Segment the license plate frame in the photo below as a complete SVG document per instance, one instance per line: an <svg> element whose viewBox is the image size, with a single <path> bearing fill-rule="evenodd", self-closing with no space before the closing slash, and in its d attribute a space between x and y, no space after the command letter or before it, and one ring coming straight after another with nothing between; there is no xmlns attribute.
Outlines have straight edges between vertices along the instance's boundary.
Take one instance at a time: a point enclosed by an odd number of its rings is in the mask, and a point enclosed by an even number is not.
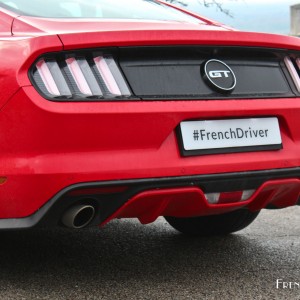
<svg viewBox="0 0 300 300"><path fill-rule="evenodd" d="M177 128L177 133L180 151L182 156L193 156L215 154L235 153L246 152L266 151L273 150L279 150L283 148L279 122L277 117L263 117L259 118L246 118L226 119L204 120L193 120L181 122ZM243 138L233 138L235 137L233 132L235 132L236 136L244 134ZM223 140L220 142L219 137L222 137L221 132L223 133ZM245 139L246 132L248 130L247 137ZM227 137L230 137L225 139L225 132ZM190 140L194 139L194 143ZM227 143L229 139L231 143ZM210 133L207 137L208 131ZM214 131L217 135L213 134Z"/></svg>

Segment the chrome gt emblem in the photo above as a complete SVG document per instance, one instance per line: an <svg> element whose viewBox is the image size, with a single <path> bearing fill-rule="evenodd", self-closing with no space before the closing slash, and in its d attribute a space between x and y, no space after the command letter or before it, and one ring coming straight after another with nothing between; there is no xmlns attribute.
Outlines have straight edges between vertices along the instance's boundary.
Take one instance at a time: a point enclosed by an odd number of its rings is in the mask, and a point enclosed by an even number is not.
<svg viewBox="0 0 300 300"><path fill-rule="evenodd" d="M222 93L228 93L233 91L236 85L236 77L234 73L230 67L225 63L219 60L213 59L211 59L204 64L202 73L204 81L206 82L206 84L216 91Z"/></svg>
<svg viewBox="0 0 300 300"><path fill-rule="evenodd" d="M217 71L210 71L209 73L209 77L212 78L220 78L224 77L228 78L230 73L230 71L225 71L219 70Z"/></svg>

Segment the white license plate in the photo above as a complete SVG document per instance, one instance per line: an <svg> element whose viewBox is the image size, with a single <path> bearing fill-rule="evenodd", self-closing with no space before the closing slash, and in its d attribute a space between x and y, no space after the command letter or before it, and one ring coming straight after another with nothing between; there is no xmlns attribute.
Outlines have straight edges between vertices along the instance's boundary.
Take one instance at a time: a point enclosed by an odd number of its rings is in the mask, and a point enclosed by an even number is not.
<svg viewBox="0 0 300 300"><path fill-rule="evenodd" d="M215 153L237 152L282 149L282 142L278 120L275 116L268 118L260 118L240 119L220 120L198 121L186 121L180 123L180 133L183 149L183 155L189 155ZM194 152L189 154L188 152Z"/></svg>

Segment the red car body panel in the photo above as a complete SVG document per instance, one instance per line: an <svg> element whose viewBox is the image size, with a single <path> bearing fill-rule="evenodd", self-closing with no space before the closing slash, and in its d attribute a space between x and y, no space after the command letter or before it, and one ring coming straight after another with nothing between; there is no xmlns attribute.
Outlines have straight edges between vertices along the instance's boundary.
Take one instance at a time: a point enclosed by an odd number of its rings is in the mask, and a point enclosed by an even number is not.
<svg viewBox="0 0 300 300"><path fill-rule="evenodd" d="M152 102L148 103L132 102L122 106L118 103L93 103L93 107L88 103L58 103L46 101L36 93L33 87L27 86L18 91L2 110L1 129L10 135L1 135L0 139L2 158L2 175L8 177L8 181L1 187L1 195L10 195L1 201L0 217L24 217L30 215L60 190L69 185L80 182L105 181L117 179L162 177L231 172L285 168L299 166L300 138L298 113L300 113L300 103L296 106L294 99L258 100L245 100L242 114L235 100L211 102L207 101L177 101L170 106L167 102ZM264 152L225 154L184 158L180 156L177 140L174 130L181 121L200 118L209 119L216 117L215 105L218 105L218 117L231 118L235 116L251 117L260 115L259 111L263 112L262 116L278 116L282 129L282 137L285 147L284 151L271 151L267 156ZM160 123L159 131L153 132L152 127ZM122 134L124 125L126 123L126 134ZM18 124L22 119L22 125Z"/></svg>
<svg viewBox="0 0 300 300"><path fill-rule="evenodd" d="M97 22L47 19L8 15L4 9L0 14L0 58L2 91L0 95L0 153L0 175L8 179L0 187L0 219L11 218L25 218L35 213L60 191L67 187L78 183L151 178L158 178L239 172L300 167L300 102L298 98L282 99L247 99L239 100L239 106L236 99L208 101L204 100L97 102L90 103L56 102L45 100L33 87L28 75L28 70L40 55L51 52L88 48L131 46L196 45L240 46L300 50L300 40L292 37L232 31L208 22L197 25L172 22L113 21L109 20ZM181 157L175 130L179 123L186 120L264 117L267 116L277 117L279 121L284 149L280 151L223 154L188 157ZM142 217L141 208L147 206L145 198L158 194L158 208L165 201L164 192L149 191L136 196L124 207L115 213L114 217ZM201 195L199 205L204 205L203 192L199 189L186 187L181 190L173 189L166 194L177 195L174 200L182 206L182 193L191 193L191 206L186 207L186 211L193 210L194 197ZM295 205L299 192L299 180L292 177L291 181L284 181L281 185L292 185L292 199L282 204L282 198L270 200L280 202L280 206ZM263 193L269 188L278 196L277 185L271 182L263 186L245 205L258 202L258 194ZM152 221L158 216L164 213L164 209L158 209L143 221ZM219 207L218 213L230 211L231 207L236 208L240 205L227 204ZM265 207L268 203L261 200L259 205L252 207L258 209ZM130 214L128 210L132 202L140 204L133 206ZM211 214L207 204L203 214Z"/></svg>
<svg viewBox="0 0 300 300"><path fill-rule="evenodd" d="M1 21L0 26L0 30L1 36L11 36L11 31L12 23L14 18L13 16L1 11L0 12L0 19Z"/></svg>
<svg viewBox="0 0 300 300"><path fill-rule="evenodd" d="M77 21L66 19L55 19L51 20L47 19L28 17L19 17L14 20L12 29L14 36L30 36L39 35L58 34L61 39L65 49L113 46L136 46L159 45L219 45L263 47L290 49L299 49L300 43L298 38L280 35L249 32L232 31L214 24L191 24L161 21L147 21L109 20L93 22L89 20ZM88 35L82 35L81 32L88 32Z"/></svg>

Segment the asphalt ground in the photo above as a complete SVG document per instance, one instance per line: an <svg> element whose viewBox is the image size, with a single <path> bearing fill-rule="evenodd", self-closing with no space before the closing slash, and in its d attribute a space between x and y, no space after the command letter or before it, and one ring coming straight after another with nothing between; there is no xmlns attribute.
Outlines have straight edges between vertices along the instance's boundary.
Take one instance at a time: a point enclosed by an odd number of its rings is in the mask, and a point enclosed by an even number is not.
<svg viewBox="0 0 300 300"><path fill-rule="evenodd" d="M224 237L202 238L190 238L177 233L161 218L154 223L146 226L140 225L137 220L115 220L102 229L95 228L76 231L67 229L39 230L0 233L0 299L154 299L300 299L300 289L294 283L300 283L300 206L278 211L263 211L255 222L243 231ZM290 283L288 288L283 288L283 284L276 288L277 279Z"/></svg>

